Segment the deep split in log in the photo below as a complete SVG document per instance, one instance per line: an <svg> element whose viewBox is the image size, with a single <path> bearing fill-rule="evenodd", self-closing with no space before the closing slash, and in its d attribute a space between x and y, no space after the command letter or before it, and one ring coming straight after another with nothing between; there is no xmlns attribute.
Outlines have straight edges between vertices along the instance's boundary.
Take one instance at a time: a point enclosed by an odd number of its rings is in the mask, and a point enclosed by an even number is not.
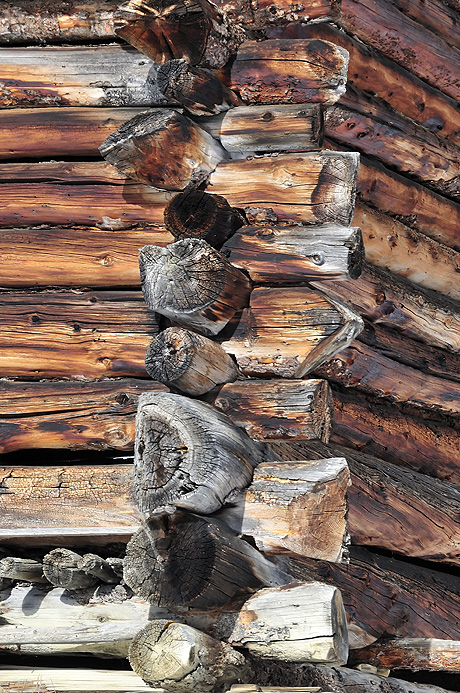
<svg viewBox="0 0 460 693"><path fill-rule="evenodd" d="M243 310L238 325L229 324L219 337L225 351L234 357L242 374L258 377L302 378L340 350L346 347L362 331L363 323L359 315L340 302L306 288L296 287L283 289L255 288L251 294L249 308Z"/></svg>
<svg viewBox="0 0 460 693"><path fill-rule="evenodd" d="M215 693L225 690L232 683L243 680L249 675L250 671L243 655L229 646L192 627L180 623L164 620L156 620L148 624L134 639L130 647L129 660L132 668L146 683L153 687L164 687L172 693L187 693L194 690L206 693Z"/></svg>
<svg viewBox="0 0 460 693"><path fill-rule="evenodd" d="M244 39L244 32L212 3L207 0L180 0L179 2L146 0L128 0L118 10L115 15L115 27L116 33L158 64L162 64L172 59L186 59L190 64L216 68L223 67Z"/></svg>
<svg viewBox="0 0 460 693"><path fill-rule="evenodd" d="M125 175L137 181L162 190L180 191L190 186L195 188L206 179L219 163L229 157L216 140L187 117L171 109L157 109L136 116L122 125L106 139L99 149L102 155L113 165Z"/></svg>
<svg viewBox="0 0 460 693"><path fill-rule="evenodd" d="M220 345L203 336L178 327L171 327L161 332L157 337L153 338L146 352L146 369L150 376L155 380L175 387L185 394L196 396L206 393L217 385L235 381L238 375L238 371L233 361Z"/></svg>
<svg viewBox="0 0 460 693"><path fill-rule="evenodd" d="M235 314L247 305L252 284L241 271L233 267L223 255L202 240L186 238L164 248L156 246L146 246L139 251L140 274L144 296L149 308L185 326L196 330L208 336L217 335Z"/></svg>
<svg viewBox="0 0 460 693"><path fill-rule="evenodd" d="M166 206L164 212L165 226L177 241L186 238L200 238L214 247L220 247L239 228L244 225L245 221L243 214L238 210L230 206L224 197L207 193L199 190L193 190L174 196Z"/></svg>
<svg viewBox="0 0 460 693"><path fill-rule="evenodd" d="M248 41L240 46L235 60L230 67L223 70L220 76L225 83L239 94L244 102L250 105L261 104L296 103L322 103L328 105L332 104L340 98L345 91L348 62L348 54L346 50L332 43L320 40L293 40L274 39L260 42Z"/></svg>
<svg viewBox="0 0 460 693"><path fill-rule="evenodd" d="M267 454L262 444L251 440L247 434L232 423L226 415L207 404L178 395L168 394L164 396L140 396L136 424L136 436L133 491L135 501L141 512L147 515L160 512L165 508L178 507L205 514L218 510L230 495L249 485L254 467L265 458Z"/></svg>
<svg viewBox="0 0 460 693"><path fill-rule="evenodd" d="M133 537L127 546L124 569L124 581L134 592L154 605L171 608L190 606L197 608L208 608L223 605L238 593L264 586L277 586L291 582L293 578L266 558L247 542L240 538L224 524L215 519L211 520L193 514L180 511L172 515L166 513L150 518Z"/></svg>
<svg viewBox="0 0 460 693"><path fill-rule="evenodd" d="M196 116L203 116L221 113L226 111L233 106L237 106L241 103L236 94L225 86L210 70L192 66L184 59L166 61L159 69L157 75L158 88L168 101L176 101L190 113Z"/></svg>
<svg viewBox="0 0 460 693"><path fill-rule="evenodd" d="M63 587L67 589L81 589L93 586L98 582L95 576L81 570L78 566L82 557L78 554L68 549L62 548L58 548L45 555L43 562L43 573L49 582L58 587Z"/></svg>
<svg viewBox="0 0 460 693"><path fill-rule="evenodd" d="M314 227L310 226L270 226L247 226L240 229L224 244L222 251L236 267L246 271L254 282L282 282L282 283L328 279L357 279L361 273L364 261L364 248L361 229L331 225Z"/></svg>

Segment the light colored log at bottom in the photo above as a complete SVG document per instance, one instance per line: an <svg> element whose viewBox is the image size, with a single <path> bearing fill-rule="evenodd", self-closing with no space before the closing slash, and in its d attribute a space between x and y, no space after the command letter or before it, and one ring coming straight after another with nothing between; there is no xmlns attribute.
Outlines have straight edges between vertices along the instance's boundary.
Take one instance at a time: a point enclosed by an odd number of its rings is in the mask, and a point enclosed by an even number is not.
<svg viewBox="0 0 460 693"><path fill-rule="evenodd" d="M234 684L228 693L317 693L321 690L320 687L288 687L266 686L262 687L256 684Z"/></svg>
<svg viewBox="0 0 460 693"><path fill-rule="evenodd" d="M112 693L164 693L162 689L153 689L146 684L133 671L121 671L78 668L74 669L44 668L39 667L35 668L5 666L0 669L0 684L2 693L44 693L48 691L55 693Z"/></svg>
<svg viewBox="0 0 460 693"><path fill-rule="evenodd" d="M378 667L393 669L407 669L412 671L425 670L444 670L452 673L460 671L460 641L429 638L400 638L402 639L383 640L367 647L353 652L352 664L365 663Z"/></svg>

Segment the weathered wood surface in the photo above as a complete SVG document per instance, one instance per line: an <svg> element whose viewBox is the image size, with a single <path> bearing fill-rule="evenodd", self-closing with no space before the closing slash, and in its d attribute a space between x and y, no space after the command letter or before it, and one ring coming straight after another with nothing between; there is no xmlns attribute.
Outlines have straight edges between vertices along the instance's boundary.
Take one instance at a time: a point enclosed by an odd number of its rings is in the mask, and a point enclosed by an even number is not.
<svg viewBox="0 0 460 693"><path fill-rule="evenodd" d="M254 439L264 440L284 438L309 439L320 439L327 443L331 434L333 415L333 403L329 384L324 380L311 379L292 381L277 380L259 381L239 381L222 387L213 404L220 409L235 423L246 430L249 436Z"/></svg>
<svg viewBox="0 0 460 693"><path fill-rule="evenodd" d="M402 561L372 554L364 549L350 548L351 559L348 565L318 561L301 557L279 559L283 567L299 580L316 580L334 585L340 589L348 619L350 649L357 649L370 644L380 637L409 637L457 639L459 630L460 591L456 577Z"/></svg>
<svg viewBox="0 0 460 693"><path fill-rule="evenodd" d="M265 106L261 105L253 106L242 106L228 111L221 120L218 129L221 143L227 151L234 153L245 153L264 151L314 150L320 149L323 143L324 133L322 109L319 104L304 103L297 105L284 104Z"/></svg>
<svg viewBox="0 0 460 693"><path fill-rule="evenodd" d="M284 289L256 288L251 292L249 308L243 310L239 322L233 325L232 320L219 336L219 340L227 353L235 357L238 366L243 374L257 377L264 376L291 378L302 378L351 342L362 329L363 324L357 313L348 310L346 306L319 293L306 288L297 287Z"/></svg>
<svg viewBox="0 0 460 693"><path fill-rule="evenodd" d="M26 377L38 379L48 377L79 377L126 376L145 377L144 357L149 341L159 331L154 314L145 305L141 292L125 292L121 291L99 292L87 292L17 293L3 294L0 298L3 324L0 328L0 342L2 349L0 360L0 372L1 376Z"/></svg>
<svg viewBox="0 0 460 693"><path fill-rule="evenodd" d="M280 282L284 284L308 280L347 279L357 279L361 273L364 260L364 248L361 229L331 225L314 227L265 225L267 226L248 226L240 228L223 246L222 251L235 266L245 270L254 282Z"/></svg>
<svg viewBox="0 0 460 693"><path fill-rule="evenodd" d="M344 456L350 469L351 485L348 491L348 519L352 544L378 547L410 557L459 565L460 536L458 520L460 508L460 493L457 485L439 480L363 453L336 445L328 445L315 441L277 443L273 451L283 459L310 458L323 458L328 461L331 456Z"/></svg>
<svg viewBox="0 0 460 693"><path fill-rule="evenodd" d="M322 460L306 459L293 462L284 461L288 456L281 456L282 462L261 463L255 470L252 484L218 514L233 530L244 536L251 536L259 549L267 554L296 553L323 560L340 561L345 557L348 538L346 517L347 509L346 495L349 484L349 471L344 457L336 457Z"/></svg>
<svg viewBox="0 0 460 693"><path fill-rule="evenodd" d="M139 397L136 430L133 485L133 498L138 508L146 517L166 511L171 513L175 507L203 514L214 513L235 493L250 484L254 467L265 459L269 459L262 445L254 441L226 415L208 404L179 395L166 393L146 394Z"/></svg>
<svg viewBox="0 0 460 693"><path fill-rule="evenodd" d="M15 666L3 665L0 669L0 684L4 693L35 693L39 690L51 690L55 693L99 693L103 690L109 693L164 693L164 689L153 689L145 683L132 671L120 671L108 669L76 668L52 668Z"/></svg>
<svg viewBox="0 0 460 693"><path fill-rule="evenodd" d="M303 23L316 19L333 19L338 17L340 13L340 0L308 0L300 5L294 7L285 0L276 3L271 0L252 0L250 4L242 0L217 0L216 5L226 12L230 19L242 23L245 29L251 30L264 28L268 25L287 24L296 21Z"/></svg>
<svg viewBox="0 0 460 693"><path fill-rule="evenodd" d="M189 395L196 396L207 393L216 386L235 381L238 376L238 371L232 359L222 348L219 344L201 335L179 327L172 327L164 330L156 337L152 339L147 350L145 362L147 371L154 380L174 386L182 392Z"/></svg>
<svg viewBox="0 0 460 693"><path fill-rule="evenodd" d="M7 557L0 560L0 578L7 578L12 580L27 581L39 583L47 583L48 581L43 575L43 566L41 562L30 559L11 557Z"/></svg>
<svg viewBox="0 0 460 693"><path fill-rule="evenodd" d="M159 383L146 380L119 379L91 382L26 382L0 381L2 396L0 407L0 453L6 453L17 449L38 448L105 449L110 448L132 450L134 438L134 419L139 395L143 392L166 391L166 387Z"/></svg>
<svg viewBox="0 0 460 693"><path fill-rule="evenodd" d="M103 142L99 149L104 158L124 175L138 182L163 190L181 191L190 187L197 187L207 179L218 163L229 157L218 141L201 128L191 119L175 110L163 108L142 113L124 123Z"/></svg>
<svg viewBox="0 0 460 693"><path fill-rule="evenodd" d="M184 624L165 620L157 620L150 623L136 635L130 647L129 661L134 671L151 687L166 686L171 693L187 693L192 690L198 690L204 693L217 693L237 681L244 680L251 672L243 655L228 645L196 629Z"/></svg>
<svg viewBox="0 0 460 693"><path fill-rule="evenodd" d="M248 305L252 285L245 274L231 264L224 256L203 240L194 238L185 238L164 248L151 245L146 246L139 251L140 276L144 298L150 309L180 324L207 336L216 336L232 318Z"/></svg>
<svg viewBox="0 0 460 693"><path fill-rule="evenodd" d="M99 581L110 584L119 583L122 576L122 568L120 576L112 566L110 562L93 553L86 553L77 561L77 567L85 573L95 576ZM115 566L116 569L119 566Z"/></svg>
<svg viewBox="0 0 460 693"><path fill-rule="evenodd" d="M67 548L56 548L44 556L43 561L43 573L47 580L56 587L60 587L71 590L77 590L95 586L99 580L95 576L87 573L79 568L78 565L82 557L81 555ZM35 637L31 632L30 637L35 640ZM10 642L5 642L5 644L15 644ZM44 637L44 641L48 640Z"/></svg>
<svg viewBox="0 0 460 693"><path fill-rule="evenodd" d="M408 365L399 363L362 343L356 341L353 345L343 350L316 370L317 375L328 379L347 388L356 388L376 397L382 397L394 402L407 404L419 410L427 409L432 412L437 412L458 417L460 413L460 384L446 379L441 379L422 372Z"/></svg>
<svg viewBox="0 0 460 693"><path fill-rule="evenodd" d="M348 62L348 52L334 44L319 40L296 40L272 39L264 42L247 41L240 46L235 59L231 66L222 71L222 81L237 92L246 104L313 103L333 104L345 91Z"/></svg>
<svg viewBox="0 0 460 693"><path fill-rule="evenodd" d="M0 103L1 107L72 106L152 106L165 102L157 87L156 82L157 65L135 50L128 47L102 45L95 48L88 48L84 46L54 47L0 48L0 60L2 64L2 86L0 90ZM97 64L94 71L88 69L88 65Z"/></svg>
<svg viewBox="0 0 460 693"><path fill-rule="evenodd" d="M451 673L460 673L460 642L452 640L442 640L434 638L401 638L399 639L383 639L365 648L353 652L352 662L355 666L360 663L365 663L379 668L398 669L407 669L413 671L428 670L443 671Z"/></svg>

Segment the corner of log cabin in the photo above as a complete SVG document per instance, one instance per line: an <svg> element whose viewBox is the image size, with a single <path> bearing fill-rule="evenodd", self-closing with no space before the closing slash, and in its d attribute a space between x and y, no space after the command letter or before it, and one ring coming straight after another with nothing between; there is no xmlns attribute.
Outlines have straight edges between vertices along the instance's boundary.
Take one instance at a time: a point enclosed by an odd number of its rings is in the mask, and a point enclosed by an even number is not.
<svg viewBox="0 0 460 693"><path fill-rule="evenodd" d="M127 0L0 0L0 530L0 690L5 693L130 691L206 692L271 693L384 690L393 693L445 693L460 689L460 289L460 0L250 0ZM145 667L145 646L161 659L162 671ZM295 618L306 588L308 624ZM147 280L142 248L157 265Z"/></svg>

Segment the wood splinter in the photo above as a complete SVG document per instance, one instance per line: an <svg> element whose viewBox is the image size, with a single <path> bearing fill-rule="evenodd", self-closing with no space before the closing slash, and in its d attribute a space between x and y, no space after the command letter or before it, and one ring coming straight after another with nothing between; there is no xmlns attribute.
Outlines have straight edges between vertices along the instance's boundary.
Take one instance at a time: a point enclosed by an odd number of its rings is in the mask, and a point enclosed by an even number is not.
<svg viewBox="0 0 460 693"><path fill-rule="evenodd" d="M250 675L250 670L243 655L227 644L221 642L200 631L185 624L160 619L151 622L134 638L129 651L129 661L134 672L152 687L165 689L174 693L188 693L192 691L207 693L220 693L233 683L243 680Z"/></svg>
<svg viewBox="0 0 460 693"><path fill-rule="evenodd" d="M292 582L293 577L278 568L247 542L240 538L223 523L178 510L173 516L167 513L150 518L133 537L127 546L124 569L124 580L133 591L151 603L161 607L175 608L185 606L205 609L225 604L238 593L265 586L275 587Z"/></svg>
<svg viewBox="0 0 460 693"><path fill-rule="evenodd" d="M82 556L66 548L57 548L45 555L43 559L43 573L47 580L56 586L71 590L77 589L81 589L93 586L98 582L98 578L81 570L78 566Z"/></svg>
<svg viewBox="0 0 460 693"><path fill-rule="evenodd" d="M207 338L179 327L172 327L163 331L151 341L147 350L145 362L147 371L154 380L173 386L189 395L196 396L206 393L219 384L232 382L237 379L238 371L231 357L225 352L221 346Z"/></svg>
<svg viewBox="0 0 460 693"><path fill-rule="evenodd" d="M236 94L229 89L208 69L191 66L185 59L167 61L159 69L157 75L157 86L166 99L177 101L190 113L197 116L205 116L221 113L242 103Z"/></svg>
<svg viewBox="0 0 460 693"><path fill-rule="evenodd" d="M231 265L224 256L200 239L184 239L164 248L152 245L143 247L139 253L140 275L145 300L149 308L185 326L193 329L207 336L215 335L223 329L235 313L247 305L251 287L250 281L242 272Z"/></svg>
<svg viewBox="0 0 460 693"><path fill-rule="evenodd" d="M218 164L229 156L220 143L186 116L171 109L156 109L138 115L124 123L104 141L99 150L104 158L126 176L144 184L163 190L180 191L188 187L196 187L205 180Z"/></svg>
<svg viewBox="0 0 460 693"><path fill-rule="evenodd" d="M197 190L191 190L174 196L166 206L164 212L164 220L167 230L178 240L185 238L200 238L217 249L242 226L247 223L242 212L235 208L231 207L223 196L212 194Z"/></svg>
<svg viewBox="0 0 460 693"><path fill-rule="evenodd" d="M148 516L169 507L181 507L196 512L207 514L218 510L230 495L250 484L254 468L268 454L262 444L251 440L245 432L233 424L226 415L207 404L179 395L164 393L159 395L146 393L139 398L138 412L136 420L136 441L135 446L133 492L135 501L140 511Z"/></svg>

